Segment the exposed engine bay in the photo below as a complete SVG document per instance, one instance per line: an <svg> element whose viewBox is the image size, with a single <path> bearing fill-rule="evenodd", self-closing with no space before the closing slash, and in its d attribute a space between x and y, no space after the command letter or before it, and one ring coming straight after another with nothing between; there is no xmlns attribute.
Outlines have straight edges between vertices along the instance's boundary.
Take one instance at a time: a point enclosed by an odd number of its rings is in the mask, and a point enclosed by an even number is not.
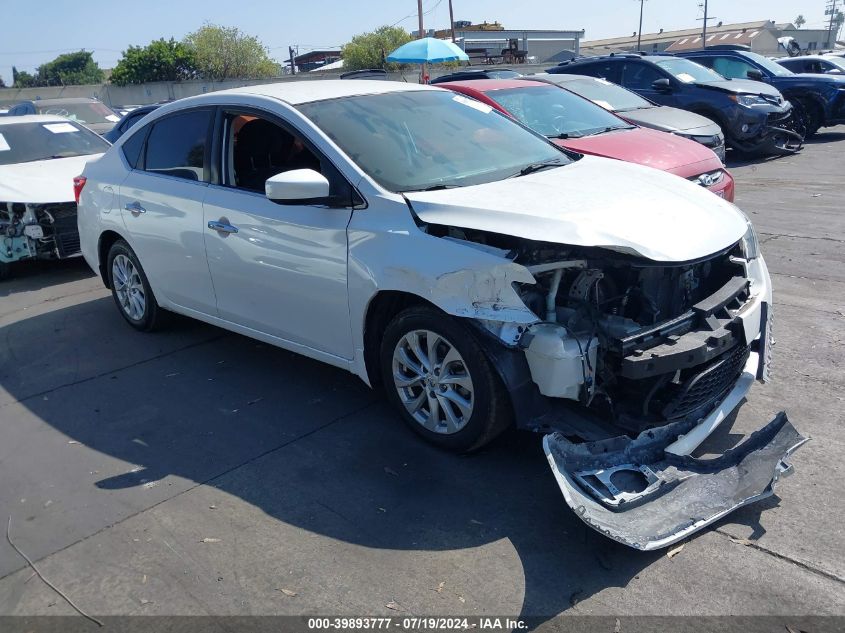
<svg viewBox="0 0 845 633"><path fill-rule="evenodd" d="M77 223L77 211L75 202L37 204L0 202L0 264L7 264L26 259L61 259L80 253L80 244Z"/></svg>
<svg viewBox="0 0 845 633"><path fill-rule="evenodd" d="M772 341L771 284L752 231L739 243L699 261L666 264L607 249L561 246L483 232L426 224L422 230L445 239L457 240L526 267L536 283L513 283L518 296L537 318L536 324L518 326L486 321L480 325L514 351L523 352L533 384L548 406L547 411L517 425L544 433L544 450L566 501L586 523L610 537L638 549L665 547L739 507L771 494L778 478L792 471L785 459L805 441L781 411L770 423L712 462L690 457L720 423L738 408L754 381L767 381Z"/></svg>

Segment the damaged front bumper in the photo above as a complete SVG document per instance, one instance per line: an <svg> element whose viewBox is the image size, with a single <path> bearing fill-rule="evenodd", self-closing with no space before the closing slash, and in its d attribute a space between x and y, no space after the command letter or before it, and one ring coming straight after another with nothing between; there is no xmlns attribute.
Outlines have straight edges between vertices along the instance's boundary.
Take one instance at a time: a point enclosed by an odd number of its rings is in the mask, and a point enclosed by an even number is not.
<svg viewBox="0 0 845 633"><path fill-rule="evenodd" d="M698 423L680 421L643 432L633 440L625 436L585 443L573 443L557 432L544 436L543 446L553 473L567 503L586 524L609 537L636 549L651 550L669 546L723 517L738 508L771 495L779 478L791 472L788 457L807 440L798 433L782 411L763 428L749 435L738 445L712 459L699 459L690 454L738 407L756 377L761 359L752 352L740 379L716 409Z"/></svg>

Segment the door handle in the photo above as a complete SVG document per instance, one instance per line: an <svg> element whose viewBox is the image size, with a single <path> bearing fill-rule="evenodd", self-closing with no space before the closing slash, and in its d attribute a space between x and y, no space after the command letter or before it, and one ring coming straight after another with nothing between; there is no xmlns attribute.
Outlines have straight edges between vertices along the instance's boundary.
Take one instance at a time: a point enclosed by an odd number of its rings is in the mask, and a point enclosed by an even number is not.
<svg viewBox="0 0 845 633"><path fill-rule="evenodd" d="M126 204L124 208L133 214L133 216L137 216L143 213L146 213L146 209L138 202L137 201L130 203Z"/></svg>
<svg viewBox="0 0 845 633"><path fill-rule="evenodd" d="M238 228L223 221L209 221L207 227L220 233L224 233L229 234L238 233L239 229Z"/></svg>

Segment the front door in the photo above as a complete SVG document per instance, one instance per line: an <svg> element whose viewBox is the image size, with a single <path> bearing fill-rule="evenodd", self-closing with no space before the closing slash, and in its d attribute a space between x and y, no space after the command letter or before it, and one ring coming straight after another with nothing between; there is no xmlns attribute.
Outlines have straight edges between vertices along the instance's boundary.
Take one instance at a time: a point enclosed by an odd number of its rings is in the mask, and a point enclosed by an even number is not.
<svg viewBox="0 0 845 633"><path fill-rule="evenodd" d="M347 293L347 228L352 212L352 190L331 164L282 121L264 113L225 111L218 121L219 149L215 158L220 166L220 182L209 187L204 206L205 244L220 317L239 325L342 358L351 359L353 355ZM314 169L327 177L332 185L332 196L347 201L330 205L326 203L280 205L265 198L264 187L265 180L275 174L294 169Z"/></svg>

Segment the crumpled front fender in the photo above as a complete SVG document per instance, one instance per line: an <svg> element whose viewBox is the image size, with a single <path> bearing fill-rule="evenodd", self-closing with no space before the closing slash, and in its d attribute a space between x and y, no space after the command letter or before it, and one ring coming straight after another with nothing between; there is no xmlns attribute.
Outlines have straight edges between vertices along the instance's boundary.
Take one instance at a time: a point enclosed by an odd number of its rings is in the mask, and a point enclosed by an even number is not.
<svg viewBox="0 0 845 633"><path fill-rule="evenodd" d="M763 428L747 436L742 443L713 459L700 459L687 455L677 455L664 450L678 437L673 433L661 433L659 429L646 431L633 440L615 439L574 445L558 433L546 435L542 442L551 468L567 503L586 524L607 536L636 549L651 550L669 546L725 516L736 509L772 495L779 478L792 472L786 459L806 441L790 423L785 413L781 412Z"/></svg>

